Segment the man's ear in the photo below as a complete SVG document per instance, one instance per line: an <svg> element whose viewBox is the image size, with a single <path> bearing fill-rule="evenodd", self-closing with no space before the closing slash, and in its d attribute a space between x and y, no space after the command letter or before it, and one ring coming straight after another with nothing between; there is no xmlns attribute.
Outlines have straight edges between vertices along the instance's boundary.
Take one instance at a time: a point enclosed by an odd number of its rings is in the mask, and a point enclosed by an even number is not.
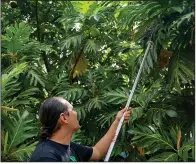
<svg viewBox="0 0 196 164"><path fill-rule="evenodd" d="M60 122L63 124L68 124L67 117L68 116L66 116L62 113L60 116Z"/></svg>

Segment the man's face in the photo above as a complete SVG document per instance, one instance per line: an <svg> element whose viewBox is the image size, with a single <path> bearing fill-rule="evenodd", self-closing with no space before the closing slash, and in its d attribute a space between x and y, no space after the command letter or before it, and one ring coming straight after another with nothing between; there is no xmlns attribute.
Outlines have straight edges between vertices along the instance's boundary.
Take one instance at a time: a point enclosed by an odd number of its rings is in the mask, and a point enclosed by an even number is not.
<svg viewBox="0 0 196 164"><path fill-rule="evenodd" d="M69 116L67 118L68 124L71 129L73 129L73 132L76 132L80 127L79 122L77 116L77 112L72 108L74 107L68 109L69 113Z"/></svg>
<svg viewBox="0 0 196 164"><path fill-rule="evenodd" d="M64 99L59 100L68 107L68 113L70 114L66 115L66 117L68 124L67 124L69 129L73 131L74 132L76 132L80 127L79 122L77 117L77 113L74 109L72 105L67 101Z"/></svg>

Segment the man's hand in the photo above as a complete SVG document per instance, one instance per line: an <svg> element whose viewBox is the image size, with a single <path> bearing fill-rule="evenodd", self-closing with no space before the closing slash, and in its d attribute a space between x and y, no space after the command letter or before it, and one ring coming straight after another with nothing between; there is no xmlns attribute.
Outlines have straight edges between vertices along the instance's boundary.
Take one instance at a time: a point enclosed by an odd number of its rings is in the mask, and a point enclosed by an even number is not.
<svg viewBox="0 0 196 164"><path fill-rule="evenodd" d="M124 123L127 123L129 120L129 118L131 114L130 110L133 108L130 107L127 111L125 110L127 109L125 108L124 108L120 111L118 113L116 117L116 118L119 122L122 116L123 116L124 112L126 111L124 118Z"/></svg>
<svg viewBox="0 0 196 164"><path fill-rule="evenodd" d="M95 161L99 160L105 156L113 139L114 139L115 133L118 126L119 122L125 111L126 111L125 115L124 119L124 123L127 123L131 114L130 110L129 112L128 110L127 112L125 108L118 112L118 113L116 117L116 118L112 124L110 128L106 134L101 139L93 148L93 153L90 159L90 161ZM131 109L133 108L128 108Z"/></svg>

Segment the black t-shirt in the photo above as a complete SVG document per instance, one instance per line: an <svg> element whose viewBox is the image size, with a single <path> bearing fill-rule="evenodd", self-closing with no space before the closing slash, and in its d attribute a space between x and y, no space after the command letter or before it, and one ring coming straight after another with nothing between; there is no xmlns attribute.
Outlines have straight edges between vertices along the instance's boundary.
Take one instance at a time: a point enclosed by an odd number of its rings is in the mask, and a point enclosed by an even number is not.
<svg viewBox="0 0 196 164"><path fill-rule="evenodd" d="M31 157L30 162L67 162L71 161L78 162L85 162L89 161L89 160L92 155L93 151L92 147L84 146L71 142L70 145L70 153L68 153L68 145L64 145L50 140L42 140L44 141L40 141L40 142L37 146ZM69 154L71 155L68 155Z"/></svg>

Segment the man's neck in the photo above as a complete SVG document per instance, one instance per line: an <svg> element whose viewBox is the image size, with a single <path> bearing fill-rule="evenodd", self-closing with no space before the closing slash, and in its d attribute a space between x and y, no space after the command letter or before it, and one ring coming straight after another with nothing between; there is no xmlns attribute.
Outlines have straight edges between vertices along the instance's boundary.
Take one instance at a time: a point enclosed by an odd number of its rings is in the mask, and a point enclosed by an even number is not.
<svg viewBox="0 0 196 164"><path fill-rule="evenodd" d="M73 133L71 132L67 132L60 129L52 135L49 139L50 140L54 141L61 144L69 145L70 144Z"/></svg>

